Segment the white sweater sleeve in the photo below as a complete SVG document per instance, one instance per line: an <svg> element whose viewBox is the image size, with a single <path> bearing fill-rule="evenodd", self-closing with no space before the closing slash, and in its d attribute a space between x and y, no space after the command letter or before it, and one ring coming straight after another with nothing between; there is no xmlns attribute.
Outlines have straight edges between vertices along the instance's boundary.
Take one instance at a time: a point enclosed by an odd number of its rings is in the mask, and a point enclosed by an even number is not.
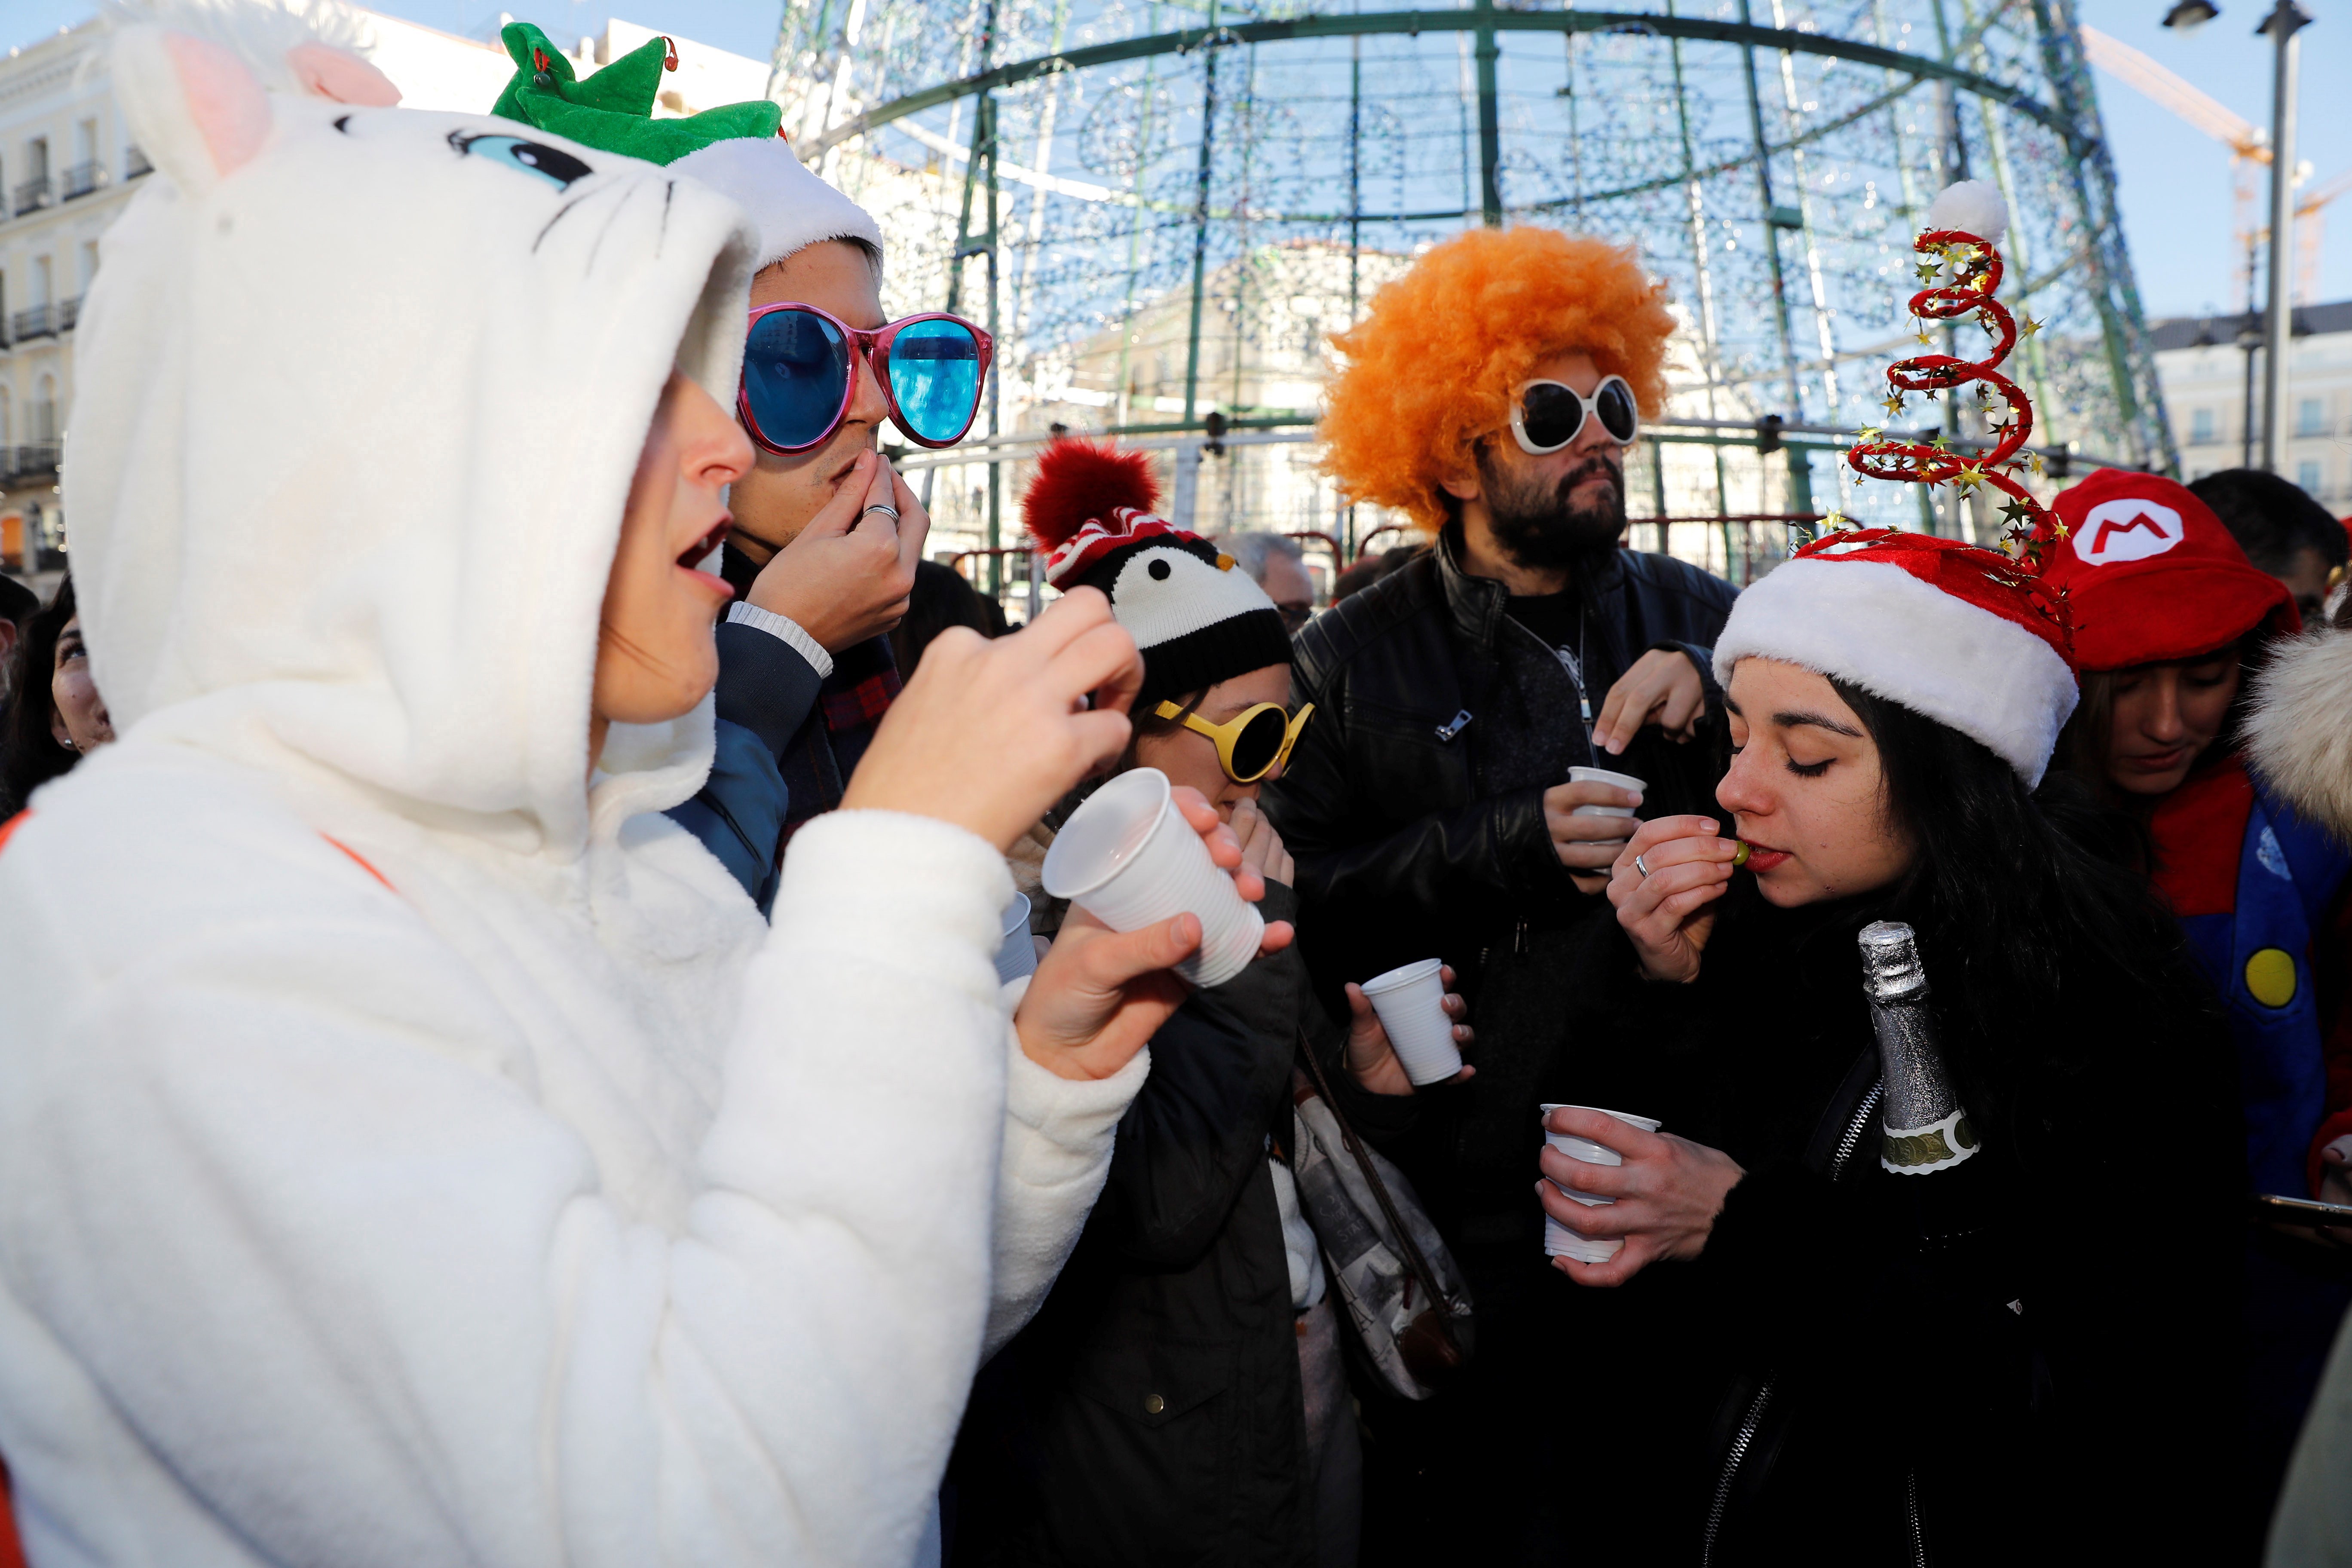
<svg viewBox="0 0 2352 1568"><path fill-rule="evenodd" d="M1003 1121L1005 1021L990 962L1008 880L992 847L932 821L845 812L803 829L787 859L771 937L752 964L684 1235L628 1223L601 1194L586 1147L535 1100L505 1006L425 926L321 843L232 831L177 848L170 881L226 890L181 902L213 911L106 943L12 920L0 977L11 998L0 1052L0 1396L75 1385L42 1408L110 1412L153 1477L84 1475L34 1436L43 1412L20 1403L0 1415L0 1445L21 1443L20 1484L65 1515L149 1493L273 1564L905 1564L913 1554L976 1363L989 1300L990 1227ZM109 868L47 855L48 834L24 832L0 864L0 896L32 903ZM190 1541L184 1562L226 1561ZM117 1526L85 1512L93 1537Z"/></svg>
<svg viewBox="0 0 2352 1568"><path fill-rule="evenodd" d="M1150 1067L1148 1047L1110 1078L1098 1080L1066 1080L1030 1060L1008 1028L1007 1097L995 1221L995 1270L982 1359L993 1354L1034 1316L1067 1259L1108 1176L1118 1122L1140 1089Z"/></svg>

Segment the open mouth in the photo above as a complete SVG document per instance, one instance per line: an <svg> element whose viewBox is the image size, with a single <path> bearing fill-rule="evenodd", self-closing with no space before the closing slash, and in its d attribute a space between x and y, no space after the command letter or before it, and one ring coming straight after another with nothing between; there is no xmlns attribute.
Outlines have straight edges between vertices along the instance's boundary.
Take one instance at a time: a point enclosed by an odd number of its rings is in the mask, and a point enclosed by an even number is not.
<svg viewBox="0 0 2352 1568"><path fill-rule="evenodd" d="M1751 841L1743 841L1748 852L1741 864L1751 873L1761 873L1771 869L1788 861L1791 857L1790 852L1777 849Z"/></svg>
<svg viewBox="0 0 2352 1568"><path fill-rule="evenodd" d="M731 516L722 516L709 531L677 557L676 563L681 569L696 570L699 563L722 543L731 524Z"/></svg>

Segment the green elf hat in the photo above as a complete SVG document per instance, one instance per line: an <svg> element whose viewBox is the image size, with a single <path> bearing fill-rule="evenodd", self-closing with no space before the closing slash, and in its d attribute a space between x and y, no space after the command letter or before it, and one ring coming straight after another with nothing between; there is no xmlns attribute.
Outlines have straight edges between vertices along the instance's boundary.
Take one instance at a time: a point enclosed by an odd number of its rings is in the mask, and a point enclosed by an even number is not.
<svg viewBox="0 0 2352 1568"><path fill-rule="evenodd" d="M779 133L782 106L766 100L725 105L684 118L656 120L650 117L663 72L677 68L674 43L659 36L580 81L569 59L535 25L511 22L501 30L501 41L519 69L489 112L593 148L666 165L714 142L739 138L772 139Z"/></svg>

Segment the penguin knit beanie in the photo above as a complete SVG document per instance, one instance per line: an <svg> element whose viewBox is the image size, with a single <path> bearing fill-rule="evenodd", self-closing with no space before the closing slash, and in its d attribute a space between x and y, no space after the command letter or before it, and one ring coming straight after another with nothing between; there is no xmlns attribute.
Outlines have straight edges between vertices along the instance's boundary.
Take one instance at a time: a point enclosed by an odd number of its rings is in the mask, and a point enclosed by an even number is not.
<svg viewBox="0 0 2352 1568"><path fill-rule="evenodd" d="M1107 594L1116 618L1133 636L1145 659L1145 678L1133 711L1147 715L1160 700L1182 700L1222 681L1290 659L1290 640L1278 613L1262 588L1208 541L1150 512L1159 493L1147 455L1066 437L1047 446L1023 500L1024 523L1046 555L1045 580L1058 589L1092 586Z"/></svg>

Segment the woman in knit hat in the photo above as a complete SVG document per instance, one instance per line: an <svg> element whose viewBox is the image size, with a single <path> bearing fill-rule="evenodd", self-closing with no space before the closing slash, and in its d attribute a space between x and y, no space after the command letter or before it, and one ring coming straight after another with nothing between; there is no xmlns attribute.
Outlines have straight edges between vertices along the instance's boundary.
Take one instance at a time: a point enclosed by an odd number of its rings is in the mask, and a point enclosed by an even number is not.
<svg viewBox="0 0 2352 1568"><path fill-rule="evenodd" d="M2084 699L2060 739L2059 758L2106 802L2143 822L2151 841L2153 879L2179 921L2200 967L2225 1002L2236 1049L2248 1175L2254 1192L2309 1196L2321 1182L2315 1145L2326 1110L2323 995L2338 995L2347 946L2338 930L2352 852L2252 780L2238 745L2242 718L2271 638L2298 630L2298 612L2286 584L2255 566L2200 498L2163 477L2102 469L2059 497L2054 507L2070 527L2047 575L2071 609ZM2306 1237L2247 1236L2246 1426L2242 1443L2251 1535L2265 1519L2351 1289Z"/></svg>
<svg viewBox="0 0 2352 1568"><path fill-rule="evenodd" d="M1087 1230L1038 1316L982 1373L950 1475L951 1557L961 1561L1086 1564L1353 1563L1359 1503L1357 1445L1329 1286L1280 1148L1290 1141L1294 1058L1302 1025L1320 1026L1294 951L1282 951L1186 1001L1151 1039L1150 1077L1118 1128L1110 1174ZM1118 768L1153 767L1232 824L1248 869L1265 879L1265 915L1279 923L1296 910L1289 858L1256 801L1313 711L1289 711L1289 640L1272 600L1211 542L1150 513L1158 491L1147 457L1067 439L1047 448L1023 509L1056 589L1099 588L1145 657L1134 737ZM1357 991L1358 1018L1343 1047L1351 1073L1330 1075L1343 1096L1412 1092L1376 1019ZM1042 846L1084 796L1079 791L1032 836ZM1062 912L1024 878L1048 934Z"/></svg>
<svg viewBox="0 0 2352 1568"><path fill-rule="evenodd" d="M1595 932L1590 1028L1620 1043L1610 1079L1559 1084L1549 1095L1662 1119L1654 1134L1585 1110L1554 1110L1549 1127L1620 1150L1615 1169L1544 1153L1540 1199L1554 1220L1624 1247L1605 1263L1558 1262L1578 1284L1645 1289L1658 1315L1692 1325L1676 1364L1659 1368L1657 1399L1679 1411L1679 1444L1659 1453L1676 1541L1711 1563L2079 1560L2161 1540L2173 1553L2213 1530L2226 1470L2227 1381L2205 1363L2226 1340L2238 1214L2237 1146L2224 1042L2176 931L2134 871L2089 847L2063 790L2040 787L2054 740L2078 696L2062 604L2010 557L1944 539L1864 530L1817 542L1743 593L1715 647L1736 753L1717 795L1725 817L1674 816L1642 824L1612 870L1616 922ZM1913 1206L1952 1178L1895 1175L1876 1158L1884 1096L1856 936L1881 919L1914 927L1952 1085L1976 1131L1961 1235L1927 1250ZM2097 1206L2145 1182L2148 1156L2178 1147L2194 1159L2167 1193L2168 1235L2196 1238L2197 1262L2159 1264L2160 1233L2104 1223ZM1551 1184L1617 1201L1599 1209L1569 1201Z"/></svg>

